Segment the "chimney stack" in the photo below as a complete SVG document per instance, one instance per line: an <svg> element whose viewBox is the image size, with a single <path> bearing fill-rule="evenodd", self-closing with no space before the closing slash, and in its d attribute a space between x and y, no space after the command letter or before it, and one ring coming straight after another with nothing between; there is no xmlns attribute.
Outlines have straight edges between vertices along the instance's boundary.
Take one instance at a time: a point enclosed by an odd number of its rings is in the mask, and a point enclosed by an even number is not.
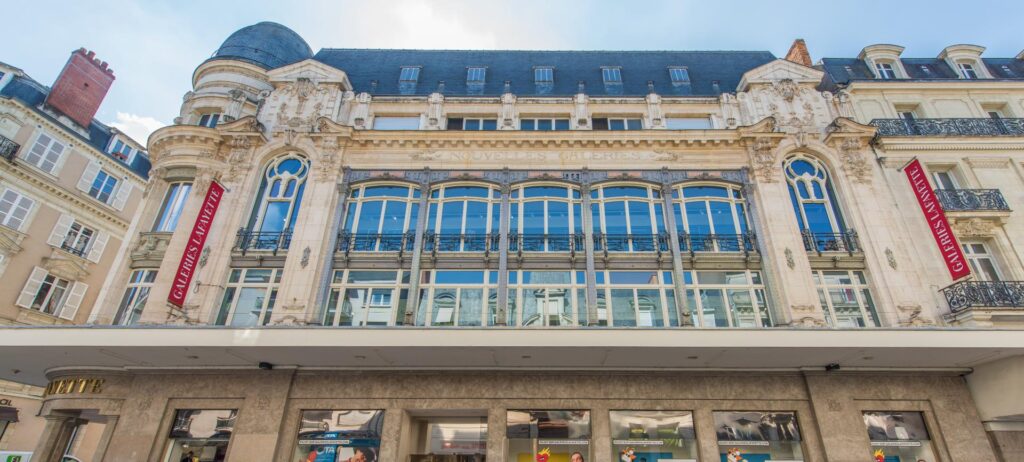
<svg viewBox="0 0 1024 462"><path fill-rule="evenodd" d="M796 39L792 45L784 59L788 61L803 65L809 67L813 66L812 60L807 48L805 41L802 39Z"/></svg>
<svg viewBox="0 0 1024 462"><path fill-rule="evenodd" d="M95 57L95 52L80 48L72 53L65 66L51 88L45 103L49 106L70 118L83 128L89 127L111 85L115 79L113 70L108 67L108 63L101 61Z"/></svg>

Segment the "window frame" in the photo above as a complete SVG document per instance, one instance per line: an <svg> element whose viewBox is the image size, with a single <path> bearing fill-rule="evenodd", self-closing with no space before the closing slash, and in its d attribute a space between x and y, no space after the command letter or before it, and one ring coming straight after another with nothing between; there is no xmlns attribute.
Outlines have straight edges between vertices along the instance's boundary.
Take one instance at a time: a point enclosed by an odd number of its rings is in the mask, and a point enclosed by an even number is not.
<svg viewBox="0 0 1024 462"><path fill-rule="evenodd" d="M466 84L485 84L487 75L487 66L466 66Z"/></svg>
<svg viewBox="0 0 1024 462"><path fill-rule="evenodd" d="M57 175L70 145L61 141L55 136L51 135L44 130L41 130L28 150L25 150L23 155L19 155L19 157L38 170L51 175ZM51 162L52 166L48 169L43 165L47 162ZM29 156L34 155L40 156L34 162ZM42 146L42 153L36 152L37 146ZM42 141L44 138L49 139L47 144ZM52 153L55 157L51 159L49 157Z"/></svg>
<svg viewBox="0 0 1024 462"><path fill-rule="evenodd" d="M11 206L4 216L0 217L0 225L14 230L19 232L26 227L31 220L34 209L36 204L36 200L10 187L3 189L0 193L0 207L4 203L8 194L14 195L14 200L10 201ZM19 210L24 210L24 216L18 219L14 214ZM10 223L16 219L19 221L17 226L12 226Z"/></svg>
<svg viewBox="0 0 1024 462"><path fill-rule="evenodd" d="M295 151L273 158L264 168L259 191L253 212L250 216L249 230L253 232L271 232L284 233L289 232L293 229L304 194L304 189L308 180L311 165L309 159ZM288 202L288 204L281 230L263 231L265 218L271 204ZM297 173L284 172L273 172L287 160L296 160L301 164ZM288 186L291 181L295 181L295 188L291 196L287 194ZM275 181L281 181L278 190L279 195L273 195Z"/></svg>
<svg viewBox="0 0 1024 462"><path fill-rule="evenodd" d="M382 131L397 131L418 130L420 129L421 117L417 115L379 116L375 115L373 119L373 124L372 129ZM378 126L379 121L396 122L409 122L414 121L415 127L405 126L399 123L391 127L385 127L383 128Z"/></svg>
<svg viewBox="0 0 1024 462"><path fill-rule="evenodd" d="M814 233L820 233L812 229L807 217L807 204L823 204L829 223L831 234L846 234L845 221L836 197L831 173L827 166L819 159L799 153L784 160L783 165L784 174L789 191L792 204L796 209L795 213L802 231ZM821 172L823 176L803 174L798 175L791 169L792 165L799 161L805 161L815 167L815 172ZM800 194L800 189L797 185L803 183L811 198L803 198ZM813 184L817 183L822 194L821 200L815 197Z"/></svg>
<svg viewBox="0 0 1024 462"><path fill-rule="evenodd" d="M995 252L990 248L989 243L982 239L967 239L960 242L962 248L965 256L972 271L976 276L977 280L989 282L997 282L1006 280L1001 266L1000 261ZM989 274L986 268L982 266L981 261L988 261L996 279L992 279L993 274ZM978 251L977 246L981 246L981 251Z"/></svg>
<svg viewBox="0 0 1024 462"><path fill-rule="evenodd" d="M812 275L819 298L819 305L825 315L827 324L833 328L880 328L882 324L875 298L871 293L871 286L865 270L819 269L812 269ZM832 297L832 290L852 291L859 311L860 317L864 324L855 326L840 324L839 318L836 313ZM845 273L850 282L849 284L831 284L827 282L826 273ZM865 292L870 300L866 301Z"/></svg>
<svg viewBox="0 0 1024 462"><path fill-rule="evenodd" d="M91 183L90 188L87 194L91 197L105 204L111 204L115 199L121 180L106 170L101 168L97 172ZM104 189L109 185L109 190ZM101 197L106 193L106 197Z"/></svg>
<svg viewBox="0 0 1024 462"><path fill-rule="evenodd" d="M131 271L124 293L112 320L112 325L128 326L136 323L141 315L153 286L157 275L158 269L154 268L143 268L141 269L135 269Z"/></svg>
<svg viewBox="0 0 1024 462"><path fill-rule="evenodd" d="M571 119L568 117L520 117L519 122L519 130L524 131L566 131L571 130ZM543 121L549 122L551 127L550 129L544 129L540 128L540 123ZM524 123L529 121L533 128L524 128ZM560 122L563 122L564 128L558 128Z"/></svg>
<svg viewBox="0 0 1024 462"><path fill-rule="evenodd" d="M429 193L427 208L427 220L424 232L434 233L435 239L433 250L440 252L472 252L484 250L469 250L465 249L471 244L471 238L482 238L486 241L486 236L500 233L500 214L501 192L495 185L488 183L454 182L439 185L432 188ZM444 212L445 204L461 202L461 212L460 231L457 235L459 240L458 250L452 250L442 249L441 239L454 238L452 233L445 233L443 227ZM468 202L485 202L487 211L485 232L481 233L467 234ZM466 196L447 196L448 189L462 187L483 188L488 191L486 197ZM496 223L499 229L493 229Z"/></svg>
<svg viewBox="0 0 1024 462"><path fill-rule="evenodd" d="M774 324L772 305L764 275L762 270L684 270L684 284L686 288L686 295L687 305L693 314L692 318L695 327L710 329L747 328L771 328ZM741 325L741 321L736 318L738 310L730 291L734 293L746 291L757 316L757 325L753 326ZM706 312L704 291L719 291L723 304L722 308L725 314L726 326L711 325L706 321L709 314L714 318L715 311ZM701 273L708 274L723 274L726 279L724 283L701 282ZM744 281L738 284L728 281L729 274L744 274Z"/></svg>
<svg viewBox="0 0 1024 462"><path fill-rule="evenodd" d="M423 66L400 66L400 70L399 83L418 83L418 79ZM407 71L412 74L412 78L408 78Z"/></svg>
<svg viewBox="0 0 1024 462"><path fill-rule="evenodd" d="M217 312L217 317L214 321L214 325L246 328L259 327L268 325L277 301L277 297L281 287L281 279L284 269L260 267L254 268L236 268L229 269L229 275L224 287L224 294ZM246 289L263 289L263 299L255 324L235 324L238 313L238 305L241 300L241 294ZM250 271L271 271L268 281L250 282L245 281Z"/></svg>
<svg viewBox="0 0 1024 462"><path fill-rule="evenodd" d="M405 293L406 310L412 297L409 291L411 272L407 270L395 269L376 269L346 268L333 270L327 299L320 319L321 325L329 327L352 327L391 326L404 324L404 310L400 310L403 292ZM352 314L360 312L361 321L352 317L350 323L344 325L340 324L344 312L343 308L346 301L348 290L366 290L367 297L360 308L353 307ZM386 322L382 324L370 320L374 307L379 309L382 305L373 303L373 293L383 290L389 290L390 300L387 306L388 313ZM395 272L395 277L389 281L349 282L350 275L354 272L368 272Z"/></svg>
<svg viewBox="0 0 1024 462"><path fill-rule="evenodd" d="M612 182L593 185L590 191L591 221L595 235L608 236L616 236L623 235L623 233L609 233L607 219L607 205L611 203L623 202L624 222L626 226L626 235L633 236L648 236L645 234L639 234L633 231L634 225L630 210L630 202L647 202L652 234L650 235L652 239L667 231L664 215L666 213L660 187L645 183L626 183ZM644 188L647 192L646 197L630 196L605 197L605 191L611 188ZM616 252L652 252L657 249L636 248L635 242L630 241L627 249L601 249ZM657 220L659 207L661 211L661 222ZM599 212L596 216L593 212L596 207Z"/></svg>
<svg viewBox="0 0 1024 462"><path fill-rule="evenodd" d="M602 82L607 85L608 84L623 84L622 70L621 66L601 66L602 76Z"/></svg>
<svg viewBox="0 0 1024 462"><path fill-rule="evenodd" d="M58 316L69 296L75 282L61 278L51 273L47 272L35 295L30 305L31 309L54 316ZM59 288L60 293L54 302L55 290ZM60 283L64 283L62 287L58 287ZM46 309L52 307L52 311Z"/></svg>
<svg viewBox="0 0 1024 462"><path fill-rule="evenodd" d="M198 126L209 128L216 128L223 118L223 114L218 112L208 112L199 114L199 118L197 122Z"/></svg>
<svg viewBox="0 0 1024 462"><path fill-rule="evenodd" d="M896 67L893 62L889 61L876 61L875 64L875 69L879 79L886 80L893 80L897 79Z"/></svg>
<svg viewBox="0 0 1024 462"><path fill-rule="evenodd" d="M419 186L406 183L380 182L375 181L360 184L353 186L351 194L345 205L345 210L342 216L341 229L358 239L353 249L357 251L388 251L381 248L388 244L375 237L372 244L372 249L365 249L361 247L363 241L358 241L360 235L397 236L416 231L419 214L424 212L420 210L421 192ZM377 221L376 231L370 232L363 232L358 228L363 218L364 207L370 202L381 202L380 215ZM398 232L384 228L387 221L387 207L394 202L405 203L405 209L403 213L403 229ZM367 196L366 191L379 187L390 188L397 187L406 188L406 196L388 195L377 195Z"/></svg>
<svg viewBox="0 0 1024 462"><path fill-rule="evenodd" d="M537 66L533 68L534 74L534 84L554 84L554 76L555 68L552 66Z"/></svg>
<svg viewBox="0 0 1024 462"><path fill-rule="evenodd" d="M164 197L152 228L152 232L173 232L176 228L192 191L194 184L192 181L179 181L168 184Z"/></svg>
<svg viewBox="0 0 1024 462"><path fill-rule="evenodd" d="M689 75L689 71L687 66L669 66L668 70L671 83L675 85L690 83L692 82Z"/></svg>
<svg viewBox="0 0 1024 462"><path fill-rule="evenodd" d="M969 80L976 80L981 78L980 74L975 67L975 63L964 61L957 61L957 67L958 71L962 79Z"/></svg>
<svg viewBox="0 0 1024 462"><path fill-rule="evenodd" d="M99 234L98 230L87 226L77 219L72 222L61 244L61 249L82 257L87 255Z"/></svg>

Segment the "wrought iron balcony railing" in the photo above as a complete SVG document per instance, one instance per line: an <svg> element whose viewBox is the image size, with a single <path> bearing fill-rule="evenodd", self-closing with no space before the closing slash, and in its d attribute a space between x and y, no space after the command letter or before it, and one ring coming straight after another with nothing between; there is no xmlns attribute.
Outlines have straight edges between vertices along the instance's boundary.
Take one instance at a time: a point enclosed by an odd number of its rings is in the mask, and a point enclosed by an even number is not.
<svg viewBox="0 0 1024 462"><path fill-rule="evenodd" d="M755 234L751 232L746 234L693 234L683 233L678 236L679 239L680 251L693 253L698 252L741 252L748 253L757 251L756 238Z"/></svg>
<svg viewBox="0 0 1024 462"><path fill-rule="evenodd" d="M278 251L289 249L292 234L291 230L287 230L278 232L258 232L249 230L242 228L238 232L235 249L240 251L243 255L248 251L252 250L265 251L271 251L276 255Z"/></svg>
<svg viewBox="0 0 1024 462"><path fill-rule="evenodd" d="M948 212L965 211L1009 211L1010 209L999 189L940 189L935 191L938 199L944 211Z"/></svg>
<svg viewBox="0 0 1024 462"><path fill-rule="evenodd" d="M874 119L869 124L877 126L877 136L1024 136L1024 118L933 118L931 119Z"/></svg>
<svg viewBox="0 0 1024 462"><path fill-rule="evenodd" d="M669 250L669 236L667 233L655 234L599 234L594 234L594 243L596 251L617 252L664 252Z"/></svg>
<svg viewBox="0 0 1024 462"><path fill-rule="evenodd" d="M856 231L852 230L848 230L843 233L813 233L804 229L802 236L806 250L816 252L820 254L824 252L846 252L850 254L861 251Z"/></svg>
<svg viewBox="0 0 1024 462"><path fill-rule="evenodd" d="M497 251L500 239L498 233L482 234L440 234L431 232L424 235L424 250L431 252L474 252Z"/></svg>
<svg viewBox="0 0 1024 462"><path fill-rule="evenodd" d="M75 247L67 244L62 242L61 249L67 252L80 257L85 257L86 253L86 249L84 247L80 248Z"/></svg>
<svg viewBox="0 0 1024 462"><path fill-rule="evenodd" d="M942 290L951 309L955 313L971 308L1024 308L1024 281L965 281L950 285Z"/></svg>
<svg viewBox="0 0 1024 462"><path fill-rule="evenodd" d="M585 250L585 239L583 233L569 234L520 234L514 233L509 235L509 252L576 252Z"/></svg>
<svg viewBox="0 0 1024 462"><path fill-rule="evenodd" d="M20 149L20 145L16 143L12 140L1 135L0 136L0 158L6 159L9 162L14 162L18 151Z"/></svg>
<svg viewBox="0 0 1024 462"><path fill-rule="evenodd" d="M409 232L398 234L391 233L381 234L355 233L341 232L338 236L336 251L341 252L348 252L352 251L361 252L395 252L412 251L415 243L415 233Z"/></svg>

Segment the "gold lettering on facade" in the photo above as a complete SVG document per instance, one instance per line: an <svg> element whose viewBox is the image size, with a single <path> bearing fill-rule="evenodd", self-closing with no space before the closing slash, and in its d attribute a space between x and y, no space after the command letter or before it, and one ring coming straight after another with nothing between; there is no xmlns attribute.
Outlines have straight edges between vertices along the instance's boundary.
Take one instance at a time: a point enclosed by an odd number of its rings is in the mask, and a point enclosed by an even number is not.
<svg viewBox="0 0 1024 462"><path fill-rule="evenodd" d="M105 379L91 378L72 378L70 379L60 379L49 382L44 392L44 396L75 393L80 394L97 394L102 392Z"/></svg>

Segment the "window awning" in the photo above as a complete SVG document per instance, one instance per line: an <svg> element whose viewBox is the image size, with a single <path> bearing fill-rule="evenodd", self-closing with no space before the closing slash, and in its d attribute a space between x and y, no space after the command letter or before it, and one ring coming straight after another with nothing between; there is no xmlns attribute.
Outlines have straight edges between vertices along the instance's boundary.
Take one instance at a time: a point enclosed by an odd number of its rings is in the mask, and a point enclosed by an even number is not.
<svg viewBox="0 0 1024 462"><path fill-rule="evenodd" d="M15 407L10 407L0 406L0 421L12 422L18 422L18 411Z"/></svg>

